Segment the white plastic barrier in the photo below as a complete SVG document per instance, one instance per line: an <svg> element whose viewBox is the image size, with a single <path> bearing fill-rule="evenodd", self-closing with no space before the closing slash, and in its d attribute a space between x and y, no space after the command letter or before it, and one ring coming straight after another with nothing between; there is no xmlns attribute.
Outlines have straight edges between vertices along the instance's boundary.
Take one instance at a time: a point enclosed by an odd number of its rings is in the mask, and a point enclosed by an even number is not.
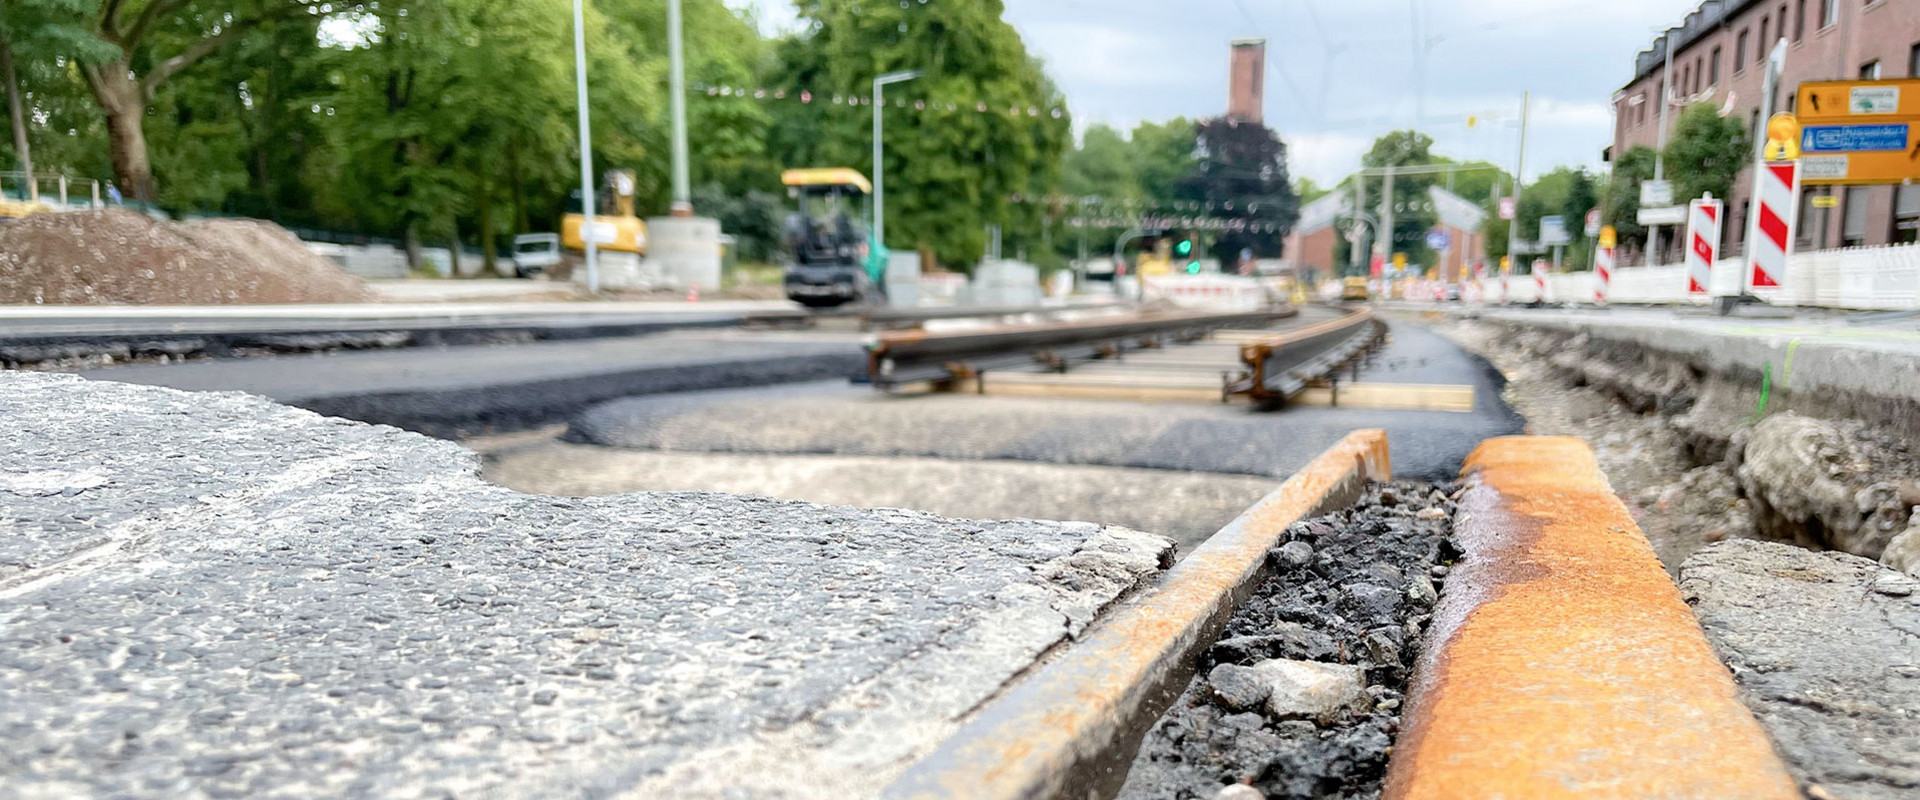
<svg viewBox="0 0 1920 800"><path fill-rule="evenodd" d="M1149 276L1145 278L1145 295L1148 300L1162 299L1182 308L1198 308L1218 310L1256 310L1272 303L1274 290L1270 285L1271 281L1249 276L1204 274L1200 275L1171 275Z"/></svg>

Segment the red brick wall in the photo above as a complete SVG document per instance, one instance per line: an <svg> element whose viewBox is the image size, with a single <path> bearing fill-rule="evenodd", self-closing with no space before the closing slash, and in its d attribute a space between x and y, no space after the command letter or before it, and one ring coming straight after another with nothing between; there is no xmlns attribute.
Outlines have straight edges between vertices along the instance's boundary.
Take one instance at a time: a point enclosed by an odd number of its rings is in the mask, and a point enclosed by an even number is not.
<svg viewBox="0 0 1920 800"><path fill-rule="evenodd" d="M1236 42L1231 47L1228 108L1227 113L1229 117L1252 122L1262 122L1263 115L1264 42Z"/></svg>

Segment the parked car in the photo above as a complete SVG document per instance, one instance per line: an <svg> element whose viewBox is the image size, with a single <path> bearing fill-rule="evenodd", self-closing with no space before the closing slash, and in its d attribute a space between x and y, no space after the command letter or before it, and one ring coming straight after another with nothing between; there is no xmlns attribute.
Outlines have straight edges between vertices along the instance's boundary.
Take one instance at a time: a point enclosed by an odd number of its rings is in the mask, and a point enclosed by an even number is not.
<svg viewBox="0 0 1920 800"><path fill-rule="evenodd" d="M561 236L555 233L518 234L513 241L513 259L518 277L527 278L540 274L561 263Z"/></svg>

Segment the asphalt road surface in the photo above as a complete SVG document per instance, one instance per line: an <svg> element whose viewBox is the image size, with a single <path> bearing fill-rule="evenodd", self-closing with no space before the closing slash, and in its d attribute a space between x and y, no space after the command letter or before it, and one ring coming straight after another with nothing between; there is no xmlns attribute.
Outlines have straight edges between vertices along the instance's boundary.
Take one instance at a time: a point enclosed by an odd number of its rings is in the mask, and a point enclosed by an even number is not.
<svg viewBox="0 0 1920 800"><path fill-rule="evenodd" d="M1279 477L1288 475L1353 429L1377 427L1388 431L1396 475L1418 479L1450 480L1471 448L1484 438L1521 432L1523 422L1499 397L1502 380L1489 365L1419 326L1393 322L1388 343L1359 378L1368 382L1472 385L1476 396L1472 413L1304 407L1264 413L1241 405L1151 403L965 395L891 396L837 382L627 398L595 406L576 418L568 437L579 442L634 449L690 452L816 454L1022 461L1227 473Z"/></svg>
<svg viewBox="0 0 1920 800"><path fill-rule="evenodd" d="M505 345L476 345L112 367L82 372L88 378L199 391L226 390L244 391L330 415L397 426L440 435L526 427L560 419L592 403L630 395L754 385L847 376L861 368L865 360L854 335L805 332L682 331L643 336Z"/></svg>

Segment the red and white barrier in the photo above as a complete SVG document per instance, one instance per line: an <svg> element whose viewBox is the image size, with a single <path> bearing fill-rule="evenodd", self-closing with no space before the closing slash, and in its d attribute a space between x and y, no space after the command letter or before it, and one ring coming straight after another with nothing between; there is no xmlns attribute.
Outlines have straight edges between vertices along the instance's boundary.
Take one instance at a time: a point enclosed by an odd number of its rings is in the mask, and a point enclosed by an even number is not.
<svg viewBox="0 0 1920 800"><path fill-rule="evenodd" d="M1145 277L1145 296L1150 299L1162 299L1182 308L1225 310L1255 310L1285 299L1277 281L1258 277L1220 274L1166 275Z"/></svg>
<svg viewBox="0 0 1920 800"><path fill-rule="evenodd" d="M1749 237L1747 286L1751 289L1778 289L1783 283L1791 250L1799 197L1799 161L1765 163L1756 175L1757 192L1754 199L1753 230Z"/></svg>
<svg viewBox="0 0 1920 800"><path fill-rule="evenodd" d="M1603 305L1607 302L1610 291L1612 274L1614 267L1615 249L1611 247L1602 247L1597 249L1595 262L1597 278L1597 282L1594 293L1594 303Z"/></svg>
<svg viewBox="0 0 1920 800"><path fill-rule="evenodd" d="M1689 204L1686 257L1687 293L1693 295L1705 295L1709 293L1712 263L1718 258L1718 248L1721 237L1721 221L1723 217L1723 203L1710 197L1692 200Z"/></svg>
<svg viewBox="0 0 1920 800"><path fill-rule="evenodd" d="M1532 264L1532 270L1533 280L1537 301L1546 302L1548 296L1548 281L1547 277L1548 263L1545 259L1535 259Z"/></svg>

